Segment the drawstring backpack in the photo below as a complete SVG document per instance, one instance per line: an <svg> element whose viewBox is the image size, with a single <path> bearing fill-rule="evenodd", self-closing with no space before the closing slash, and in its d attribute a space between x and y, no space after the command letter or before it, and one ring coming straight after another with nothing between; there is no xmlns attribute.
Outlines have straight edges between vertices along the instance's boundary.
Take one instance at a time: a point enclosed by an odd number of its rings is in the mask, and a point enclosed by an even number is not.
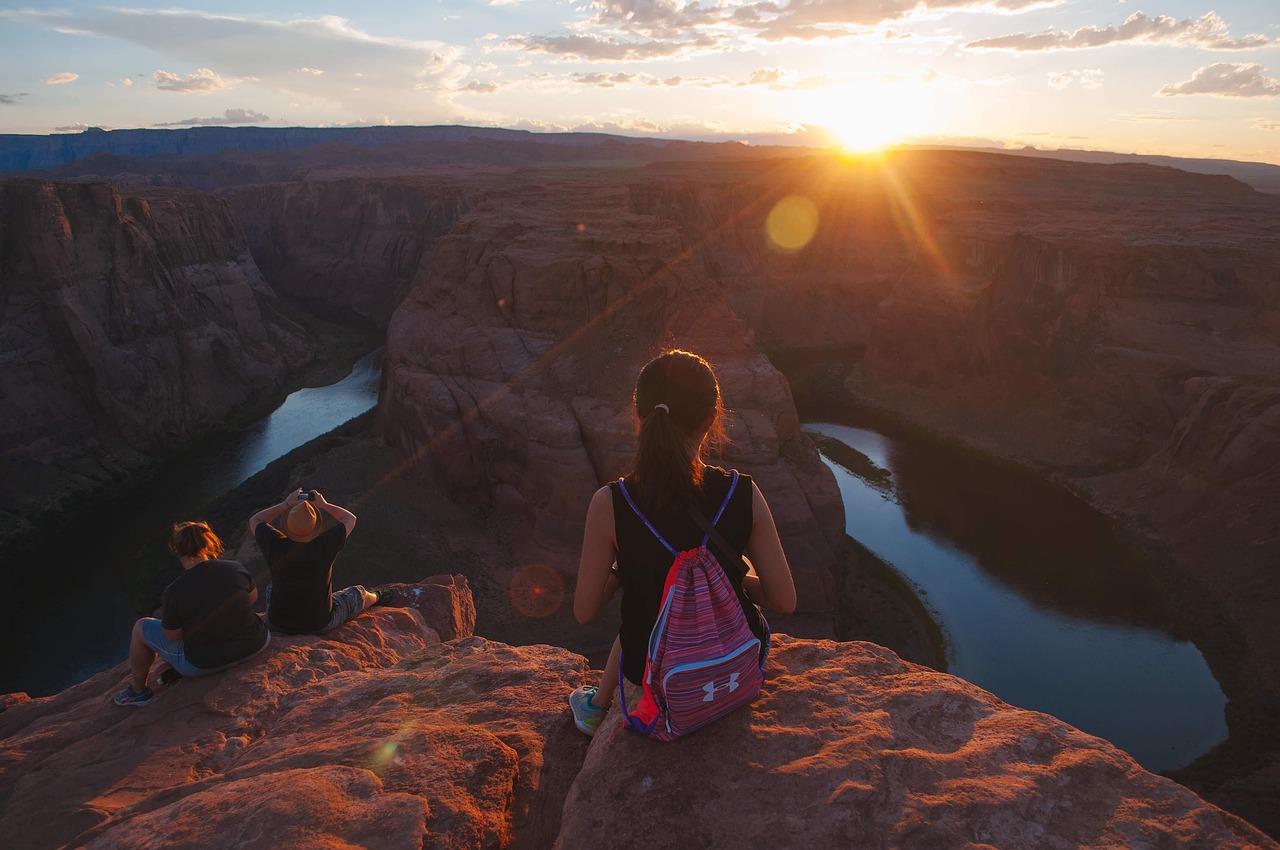
<svg viewBox="0 0 1280 850"><path fill-rule="evenodd" d="M714 527L724 513L740 478L735 470L726 496L709 527L700 515L695 517L707 532L698 548L679 552L669 544L637 506L620 478L618 485L627 503L674 559L665 581L659 613L648 644L642 696L633 711L627 709L622 667L619 663L619 691L626 727L655 739L668 741L689 733L755 699L763 685L765 659L768 649L768 627L761 613L765 634L764 648L751 629L736 592L723 567L706 544L714 533L723 547Z"/></svg>

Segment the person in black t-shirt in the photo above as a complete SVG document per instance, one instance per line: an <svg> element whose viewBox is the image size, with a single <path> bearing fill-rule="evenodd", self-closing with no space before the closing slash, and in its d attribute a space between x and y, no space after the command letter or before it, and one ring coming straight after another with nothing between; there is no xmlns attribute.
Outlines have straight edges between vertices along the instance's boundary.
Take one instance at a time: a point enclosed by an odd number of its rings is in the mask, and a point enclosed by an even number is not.
<svg viewBox="0 0 1280 850"><path fill-rule="evenodd" d="M633 469L624 484L664 538L692 548L704 534L689 512L712 512L729 491L730 474L705 462L710 445L723 439L723 409L718 382L709 363L697 354L673 349L653 359L640 371L633 397L638 424L638 443ZM574 616L585 625L598 617L618 589L623 590L621 627L598 686L580 686L568 699L578 730L592 736L615 700L621 656L623 679L638 688L642 684L647 645L656 621L671 555L620 498L616 482L598 489L589 506L574 598ZM797 602L791 571L765 498L749 476L741 476L746 486L736 490L724 509L722 537L733 550L722 555L731 559L743 554L748 571L740 581L730 576L754 632L760 618L748 609L754 603L782 613L792 613Z"/></svg>
<svg viewBox="0 0 1280 850"><path fill-rule="evenodd" d="M161 619L143 618L135 623L129 653L131 684L113 698L116 705L139 706L149 703L155 696L147 684L150 669L158 654L181 676L199 676L224 670L257 654L270 643L270 632L252 607L257 598L257 589L249 572L237 561L218 559L224 550L222 542L205 522L183 522L172 526L169 548L178 558L184 572L164 590Z"/></svg>
<svg viewBox="0 0 1280 850"><path fill-rule="evenodd" d="M264 509L249 519L249 528L266 559L271 575L268 596L267 620L272 627L288 634L321 634L342 625L382 600L381 595L357 585L332 592L332 571L334 563L356 523L356 516L344 508L328 503L318 491L296 489L280 503Z"/></svg>

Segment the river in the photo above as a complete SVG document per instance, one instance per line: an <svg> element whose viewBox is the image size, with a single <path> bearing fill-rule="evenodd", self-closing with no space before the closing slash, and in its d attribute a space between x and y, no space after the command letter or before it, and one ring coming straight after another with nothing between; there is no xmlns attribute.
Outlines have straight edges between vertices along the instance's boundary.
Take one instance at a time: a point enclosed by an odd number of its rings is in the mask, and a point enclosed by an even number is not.
<svg viewBox="0 0 1280 850"><path fill-rule="evenodd" d="M273 412L247 428L217 438L183 455L146 488L152 496L127 510L113 507L111 521L87 521L40 548L40 564L32 566L41 578L27 584L25 606L9 614L0 629L6 651L0 664L0 693L24 691L34 697L55 693L126 659L132 625L140 614L136 602L138 573L150 565L139 560L166 559L160 536L175 521L199 518L207 505L240 485L280 457L376 406L382 353L380 349L360 359L345 378L327 386L300 389L287 397ZM142 601L150 615L159 597ZM230 529L216 529L228 544Z"/></svg>
<svg viewBox="0 0 1280 850"><path fill-rule="evenodd" d="M814 436L836 478L844 502L847 532L917 586L949 641L949 671L988 690L1015 706L1049 713L1121 747L1150 771L1182 767L1226 738L1225 698L1200 652L1175 623L1166 600L1143 557L1125 544L1112 522L1070 494L1023 471L922 441L891 437L865 427L813 422L804 428Z"/></svg>

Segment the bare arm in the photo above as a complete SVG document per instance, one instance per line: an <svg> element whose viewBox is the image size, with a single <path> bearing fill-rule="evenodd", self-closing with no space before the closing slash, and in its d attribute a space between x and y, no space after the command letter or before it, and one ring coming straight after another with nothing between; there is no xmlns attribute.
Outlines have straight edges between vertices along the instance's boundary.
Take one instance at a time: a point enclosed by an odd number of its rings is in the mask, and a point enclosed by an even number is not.
<svg viewBox="0 0 1280 850"><path fill-rule="evenodd" d="M789 565L781 545L773 518L764 496L753 481L752 507L753 526L746 548L750 569L744 580L744 587L752 600L771 610L785 614L792 613L796 606L796 593Z"/></svg>
<svg viewBox="0 0 1280 850"><path fill-rule="evenodd" d="M598 617L618 588L618 581L611 571L617 552L615 535L612 497L609 487L605 485L594 494L588 510L574 599L574 615L581 624L590 623Z"/></svg>
<svg viewBox="0 0 1280 850"><path fill-rule="evenodd" d="M298 497L302 492L300 488L290 493L282 502L264 509L254 514L249 521L249 533L255 532L257 527L265 522L272 522L298 501Z"/></svg>
<svg viewBox="0 0 1280 850"><path fill-rule="evenodd" d="M347 535L350 536L356 524L357 519L355 515L346 509L327 502L319 491L310 490L314 504L345 526Z"/></svg>

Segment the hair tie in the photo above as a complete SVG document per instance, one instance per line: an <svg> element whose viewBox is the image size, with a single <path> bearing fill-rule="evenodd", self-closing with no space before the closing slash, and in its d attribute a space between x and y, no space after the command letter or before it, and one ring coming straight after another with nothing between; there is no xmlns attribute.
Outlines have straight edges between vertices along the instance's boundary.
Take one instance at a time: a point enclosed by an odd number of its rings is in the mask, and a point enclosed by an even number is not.
<svg viewBox="0 0 1280 850"><path fill-rule="evenodd" d="M670 414L670 408L664 403L659 403L654 406L653 410L661 409L669 414Z"/></svg>

